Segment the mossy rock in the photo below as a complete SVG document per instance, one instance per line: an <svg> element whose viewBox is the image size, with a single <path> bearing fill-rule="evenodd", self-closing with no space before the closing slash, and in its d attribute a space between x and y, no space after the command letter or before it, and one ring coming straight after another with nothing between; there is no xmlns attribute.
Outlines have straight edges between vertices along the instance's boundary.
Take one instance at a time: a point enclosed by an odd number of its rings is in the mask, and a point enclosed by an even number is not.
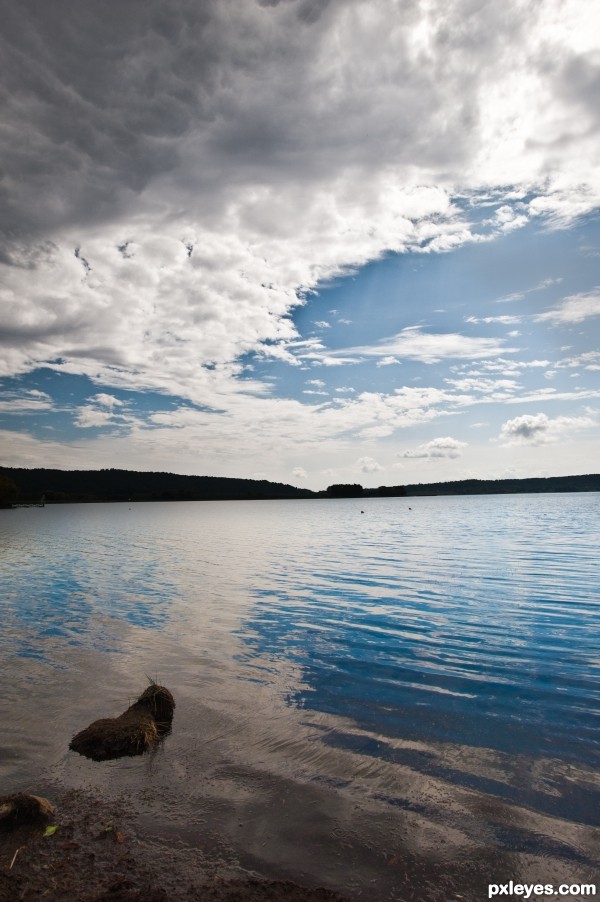
<svg viewBox="0 0 600 902"><path fill-rule="evenodd" d="M102 719L95 721L74 736L69 745L70 749L93 760L100 761L141 754L148 750L170 730L175 704L173 697L169 690L153 682L128 709L118 717Z"/></svg>

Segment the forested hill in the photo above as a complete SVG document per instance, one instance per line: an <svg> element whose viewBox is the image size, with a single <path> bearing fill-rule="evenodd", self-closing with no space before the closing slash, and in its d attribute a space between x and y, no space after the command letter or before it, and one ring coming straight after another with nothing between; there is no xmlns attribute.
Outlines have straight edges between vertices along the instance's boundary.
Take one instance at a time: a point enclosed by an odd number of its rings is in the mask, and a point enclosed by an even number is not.
<svg viewBox="0 0 600 902"><path fill-rule="evenodd" d="M358 484L330 486L326 491L315 492L265 480L185 475L112 469L94 470L67 470L32 468L0 468L0 506L8 506L12 503L36 503L44 496L47 502L211 500L370 497L408 497L422 495L468 495L555 492L600 492L600 474L558 477L487 480L472 479L459 481L365 488Z"/></svg>
<svg viewBox="0 0 600 902"><path fill-rule="evenodd" d="M38 502L43 494L47 502L99 501L133 501L275 499L313 497L313 492L288 485L261 480L234 478L183 475L166 473L130 471L115 469L91 470L77 470L2 468L0 473L16 484L19 491L16 503Z"/></svg>
<svg viewBox="0 0 600 902"><path fill-rule="evenodd" d="M411 496L426 495L504 494L515 493L536 493L547 492L551 493L593 491L600 492L600 474L557 477L486 480L473 479L440 483L418 484L405 486L406 494Z"/></svg>

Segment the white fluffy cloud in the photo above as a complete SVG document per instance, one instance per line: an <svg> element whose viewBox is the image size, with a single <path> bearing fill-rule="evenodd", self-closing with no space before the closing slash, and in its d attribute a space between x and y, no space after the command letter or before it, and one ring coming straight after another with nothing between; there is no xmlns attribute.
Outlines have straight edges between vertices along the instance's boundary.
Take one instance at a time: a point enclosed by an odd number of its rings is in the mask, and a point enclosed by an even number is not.
<svg viewBox="0 0 600 902"><path fill-rule="evenodd" d="M114 422L112 414L108 411L99 409L90 405L84 405L77 410L75 420L75 425L82 429L101 427L106 426Z"/></svg>
<svg viewBox="0 0 600 902"><path fill-rule="evenodd" d="M596 425L596 421L590 416L576 417L560 416L553 419L542 413L534 415L526 414L507 421L502 426L500 436L501 442L506 445L519 444L541 444L569 437L573 432L592 427Z"/></svg>
<svg viewBox="0 0 600 902"><path fill-rule="evenodd" d="M89 399L91 401L103 407L110 409L118 408L124 406L124 402L112 395L105 393L99 393Z"/></svg>
<svg viewBox="0 0 600 902"><path fill-rule="evenodd" d="M384 469L375 459L369 456L363 456L357 460L357 464L362 472L368 474L381 471Z"/></svg>

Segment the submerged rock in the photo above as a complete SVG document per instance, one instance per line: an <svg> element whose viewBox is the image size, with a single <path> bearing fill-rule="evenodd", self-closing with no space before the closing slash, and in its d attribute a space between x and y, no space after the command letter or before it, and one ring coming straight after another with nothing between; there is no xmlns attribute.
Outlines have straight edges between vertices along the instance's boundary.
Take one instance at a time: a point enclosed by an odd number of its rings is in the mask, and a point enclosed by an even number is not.
<svg viewBox="0 0 600 902"><path fill-rule="evenodd" d="M70 749L93 760L99 761L141 754L149 749L162 737L170 731L175 704L171 691L153 682L128 709L118 717L97 720L73 737L69 745Z"/></svg>

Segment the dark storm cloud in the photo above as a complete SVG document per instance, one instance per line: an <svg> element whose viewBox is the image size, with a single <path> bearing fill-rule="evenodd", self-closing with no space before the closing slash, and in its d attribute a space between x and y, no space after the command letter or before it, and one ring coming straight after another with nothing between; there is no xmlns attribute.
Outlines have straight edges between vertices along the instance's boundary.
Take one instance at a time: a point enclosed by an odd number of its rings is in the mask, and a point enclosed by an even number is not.
<svg viewBox="0 0 600 902"><path fill-rule="evenodd" d="M210 4L164 4L132 0L126 4L94 1L84 3L60 2L47 3L27 1L4 7L1 42L4 61L2 166L5 233L9 239L38 234L77 222L100 220L120 214L156 175L174 168L177 160L176 140L184 134L192 118L196 124L211 114L204 99L215 70L215 47L205 33L210 20Z"/></svg>
<svg viewBox="0 0 600 902"><path fill-rule="evenodd" d="M408 162L417 151L423 164L445 164L462 153L461 144L476 113L469 84L474 74L460 74L461 93L445 104L446 93L458 76L454 70L451 85L425 57L422 65L415 65L408 30L420 12L417 4L404 5L395 24L394 55L386 54L382 73L377 56L389 30L384 18L359 19L363 7L306 0L263 6L253 3L132 0L126 3L27 0L5 7L1 40L4 59L2 167L3 229L8 241L84 222L99 222L122 215L158 177L172 173L169 187L202 192L205 202L247 181L332 179L343 167ZM441 24L437 38L449 63L453 56L443 48L456 37L449 25ZM441 132L453 137L448 142L431 142L431 133ZM354 57L350 67L342 47Z"/></svg>
<svg viewBox="0 0 600 902"><path fill-rule="evenodd" d="M552 41L527 47L544 7L538 3L529 10L471 0L453 4L330 2L323 0L285 0L281 2L169 0L86 0L24 1L5 5L1 40L4 63L1 197L4 235L9 243L77 224L114 220L163 191L176 207L192 203L190 191L205 216L222 209L242 186L298 183L310 189L336 179L351 169L359 180L367 170L417 173L421 183L455 185L460 172L466 173L485 137L477 132L490 112L485 88L514 67L523 66L524 52L554 93L592 109L599 69L591 54L557 53ZM564 127L551 138L556 142L569 135Z"/></svg>

